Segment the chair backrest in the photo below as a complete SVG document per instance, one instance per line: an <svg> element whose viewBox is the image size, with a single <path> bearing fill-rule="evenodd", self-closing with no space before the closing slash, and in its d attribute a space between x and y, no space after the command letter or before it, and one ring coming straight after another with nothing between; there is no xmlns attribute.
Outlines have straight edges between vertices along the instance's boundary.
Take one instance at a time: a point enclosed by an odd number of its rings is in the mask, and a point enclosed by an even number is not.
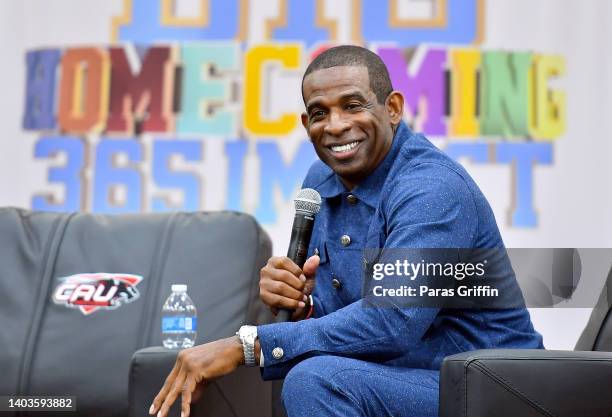
<svg viewBox="0 0 612 417"><path fill-rule="evenodd" d="M198 311L198 344L231 335L244 323L260 323L270 321L272 317L258 300L258 273L271 254L271 240L251 216L230 212L154 214L107 216L80 213L68 214L42 213L4 207L0 212L0 367L0 394L77 395L77 416L127 416L128 402L128 373L131 356L139 348L161 344L161 307L173 283L185 283Z"/></svg>
<svg viewBox="0 0 612 417"><path fill-rule="evenodd" d="M612 267L609 272L602 290L585 328L582 333L576 345L575 350L586 351L612 351Z"/></svg>

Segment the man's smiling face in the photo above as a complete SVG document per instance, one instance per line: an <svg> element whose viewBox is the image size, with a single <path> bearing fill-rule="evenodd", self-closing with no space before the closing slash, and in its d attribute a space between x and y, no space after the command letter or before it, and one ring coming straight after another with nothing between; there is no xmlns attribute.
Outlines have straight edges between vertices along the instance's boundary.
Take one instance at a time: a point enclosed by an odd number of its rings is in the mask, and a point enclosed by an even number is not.
<svg viewBox="0 0 612 417"><path fill-rule="evenodd" d="M307 75L303 82L303 95L307 111L302 116L302 121L320 159L338 174L347 188L351 189L365 179L382 161L390 149L394 133L393 122L400 122L392 116L397 112L393 105L380 104L370 86L368 71L365 66L338 66L317 70Z"/></svg>

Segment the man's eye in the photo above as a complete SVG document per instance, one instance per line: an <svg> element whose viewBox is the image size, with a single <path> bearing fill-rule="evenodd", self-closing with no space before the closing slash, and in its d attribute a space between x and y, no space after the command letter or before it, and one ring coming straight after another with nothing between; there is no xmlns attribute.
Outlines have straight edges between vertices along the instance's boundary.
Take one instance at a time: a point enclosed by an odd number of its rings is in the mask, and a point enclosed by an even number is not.
<svg viewBox="0 0 612 417"><path fill-rule="evenodd" d="M352 110L356 110L362 107L360 103L349 103L346 105L346 109L350 111Z"/></svg>
<svg viewBox="0 0 612 417"><path fill-rule="evenodd" d="M319 119L324 116L325 113L321 110L317 110L312 112L310 118L313 119Z"/></svg>

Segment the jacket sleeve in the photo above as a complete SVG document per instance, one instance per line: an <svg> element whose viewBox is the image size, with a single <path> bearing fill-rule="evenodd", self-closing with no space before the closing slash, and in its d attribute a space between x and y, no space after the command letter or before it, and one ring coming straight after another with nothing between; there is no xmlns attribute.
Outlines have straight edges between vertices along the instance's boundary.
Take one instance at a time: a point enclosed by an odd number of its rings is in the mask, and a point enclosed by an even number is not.
<svg viewBox="0 0 612 417"><path fill-rule="evenodd" d="M384 361L401 356L419 342L440 310L435 308L401 308L395 303L382 307L373 305L367 297L327 315L297 322L277 323L259 326L258 335L265 361L262 375L264 379L282 378L294 364L310 356L330 354L369 360ZM387 233L385 248L468 248L473 244L477 227L476 207L471 192L460 177L425 179L414 176L396 187L398 192L387 197L380 212L386 217Z"/></svg>

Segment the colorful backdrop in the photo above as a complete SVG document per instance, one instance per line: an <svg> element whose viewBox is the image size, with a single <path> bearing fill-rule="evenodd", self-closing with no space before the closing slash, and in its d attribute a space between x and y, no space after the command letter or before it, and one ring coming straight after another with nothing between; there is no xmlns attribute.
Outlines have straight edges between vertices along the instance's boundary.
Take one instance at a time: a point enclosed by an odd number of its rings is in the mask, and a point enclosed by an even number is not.
<svg viewBox="0 0 612 417"><path fill-rule="evenodd" d="M612 151L609 135L612 112L612 30L607 23L612 19L612 6L605 0L336 0L23 0L0 3L0 39L2 50L0 110L0 203L42 210L120 213L231 209L252 213L272 236L277 254L285 253L292 219L292 199L316 156L298 119L302 109L300 82L305 65L320 51L337 43L361 44L378 53L387 65L395 88L406 96L405 120L466 166L489 199L508 247L612 247L612 169L608 164ZM548 347L572 348L590 310L531 310Z"/></svg>

